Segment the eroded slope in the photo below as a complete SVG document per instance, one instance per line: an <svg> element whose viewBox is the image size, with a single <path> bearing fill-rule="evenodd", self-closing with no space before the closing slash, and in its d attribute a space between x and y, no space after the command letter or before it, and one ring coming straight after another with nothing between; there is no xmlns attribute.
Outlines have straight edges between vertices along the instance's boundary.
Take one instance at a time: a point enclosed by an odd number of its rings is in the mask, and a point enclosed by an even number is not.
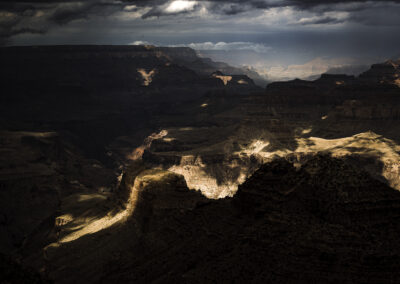
<svg viewBox="0 0 400 284"><path fill-rule="evenodd" d="M125 222L92 235L88 235L67 244L63 244L49 252L46 269L49 277L61 283L69 283L76 279L87 282L162 282L199 283L221 281L292 283L324 282L329 283L388 283L398 277L398 255L400 248L397 241L400 231L398 224L400 216L400 193L373 178L366 172L356 168L346 160L318 155L298 169L283 158L262 166L252 177L239 187L238 193L232 198L212 201L186 189L180 177L175 175L160 183L160 177L171 175L160 172L145 172L137 181L142 181L138 202L131 218Z"/></svg>

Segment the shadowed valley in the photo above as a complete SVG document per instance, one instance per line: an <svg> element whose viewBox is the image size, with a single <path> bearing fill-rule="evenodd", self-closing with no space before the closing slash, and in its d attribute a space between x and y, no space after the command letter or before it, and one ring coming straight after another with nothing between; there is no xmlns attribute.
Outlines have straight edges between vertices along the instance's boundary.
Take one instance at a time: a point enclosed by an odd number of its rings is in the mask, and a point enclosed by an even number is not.
<svg viewBox="0 0 400 284"><path fill-rule="evenodd" d="M225 281L287 283L390 283L398 280L400 197L400 60L393 60L374 65L359 76L323 74L314 81L297 80L270 83L264 89L257 74L199 57L191 48L168 48L149 46L41 46L0 48L0 146L0 240L1 266L16 273L5 274L8 281L71 283L157 282L202 283Z"/></svg>

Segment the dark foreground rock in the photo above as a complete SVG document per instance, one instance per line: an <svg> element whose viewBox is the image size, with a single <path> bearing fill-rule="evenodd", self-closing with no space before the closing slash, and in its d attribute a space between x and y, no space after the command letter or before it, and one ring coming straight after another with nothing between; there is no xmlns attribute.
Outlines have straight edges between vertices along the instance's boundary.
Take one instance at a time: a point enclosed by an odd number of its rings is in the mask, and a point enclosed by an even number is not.
<svg viewBox="0 0 400 284"><path fill-rule="evenodd" d="M70 283L78 281L108 283L213 283L217 282L284 283L393 283L400 275L398 239L400 235L400 193L373 179L366 172L356 169L345 160L318 155L298 169L283 158L265 165L240 187L238 192L233 198L211 201L192 191L187 191L183 185L181 177L159 172L147 172L140 180L140 193L133 216L126 222L53 249L48 255L46 270L49 277L60 283ZM152 181L148 177L153 175Z"/></svg>

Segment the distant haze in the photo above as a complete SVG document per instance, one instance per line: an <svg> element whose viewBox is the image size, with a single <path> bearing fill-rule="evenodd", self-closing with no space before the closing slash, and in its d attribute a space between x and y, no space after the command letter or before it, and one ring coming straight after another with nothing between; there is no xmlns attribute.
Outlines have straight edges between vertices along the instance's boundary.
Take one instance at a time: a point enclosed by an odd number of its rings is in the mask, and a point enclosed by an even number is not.
<svg viewBox="0 0 400 284"><path fill-rule="evenodd" d="M308 58L297 58L294 56L285 56L285 54L269 53L265 54L250 50L220 51L210 50L199 50L199 55L205 57L211 58L215 61L223 61L235 66L250 66L262 76L270 81L279 80L288 80L296 78L305 79L310 79L324 73L339 74L358 75L368 69L372 64L385 59L377 57L365 58L337 58L319 57L310 59Z"/></svg>

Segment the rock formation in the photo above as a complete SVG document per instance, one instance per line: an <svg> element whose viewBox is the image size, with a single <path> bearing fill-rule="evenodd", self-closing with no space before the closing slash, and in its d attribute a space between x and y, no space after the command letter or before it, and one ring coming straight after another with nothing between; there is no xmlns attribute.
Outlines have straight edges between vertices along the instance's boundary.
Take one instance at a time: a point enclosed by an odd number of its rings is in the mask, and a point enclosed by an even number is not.
<svg viewBox="0 0 400 284"><path fill-rule="evenodd" d="M400 193L372 178L364 171L357 169L345 160L333 158L328 155L317 155L300 167L295 167L285 159L279 159L264 165L240 187L237 194L232 198L211 201L186 189L182 177L161 171L146 171L135 179L139 193L138 202L131 218L124 223L49 250L46 269L49 277L61 283L68 283L77 278L81 281L101 283L120 282L161 282L198 283L221 281L292 283L302 283L319 282L388 283L399 276L397 256L399 248L397 240L400 232L397 220L400 215Z"/></svg>
<svg viewBox="0 0 400 284"><path fill-rule="evenodd" d="M400 89L397 84L398 62L393 61L375 65L359 77L327 74L314 81L295 80L271 83L263 92L247 74L237 74L224 65L199 58L193 50L185 48L161 48L150 46L61 46L57 47L13 47L0 49L0 103L0 240L1 264L19 271L28 279L50 279L57 283L88 282L215 282L219 280L289 283L336 282L387 283L398 277L398 239L400 151Z"/></svg>
<svg viewBox="0 0 400 284"><path fill-rule="evenodd" d="M385 83L394 84L399 86L400 80L399 82L400 74L400 60L390 60L380 64L374 64L369 70L365 72L360 75L360 79L367 83L378 83L380 84Z"/></svg>
<svg viewBox="0 0 400 284"><path fill-rule="evenodd" d="M204 111L209 122L212 126L169 128L166 136L153 142L143 160L154 167L161 167L183 175L190 188L201 190L207 197L214 198L231 196L236 192L237 186L253 173L260 165L277 157L294 153L306 160L310 153L325 151L333 152L337 155L351 155L356 154L365 159L373 158L385 164L383 172L381 168L370 163L365 164L366 168L378 178L385 177L388 183L398 189L399 180L392 171L392 166L399 163L396 144L399 139L398 128L399 88L391 83L376 83L352 76L342 75L323 74L320 78L314 81L295 80L287 82L278 82L268 85L265 93L252 93L246 96L235 96L236 102L228 109L222 108L232 97L221 100L215 96L207 98L199 108ZM394 151L383 162L381 158L382 154L376 153L376 137L385 136L390 140L384 141L379 146L386 145ZM224 75L217 71L214 76L229 83L233 77ZM351 140L338 138L354 137L353 152L346 144ZM315 141L315 136L323 139Z"/></svg>

